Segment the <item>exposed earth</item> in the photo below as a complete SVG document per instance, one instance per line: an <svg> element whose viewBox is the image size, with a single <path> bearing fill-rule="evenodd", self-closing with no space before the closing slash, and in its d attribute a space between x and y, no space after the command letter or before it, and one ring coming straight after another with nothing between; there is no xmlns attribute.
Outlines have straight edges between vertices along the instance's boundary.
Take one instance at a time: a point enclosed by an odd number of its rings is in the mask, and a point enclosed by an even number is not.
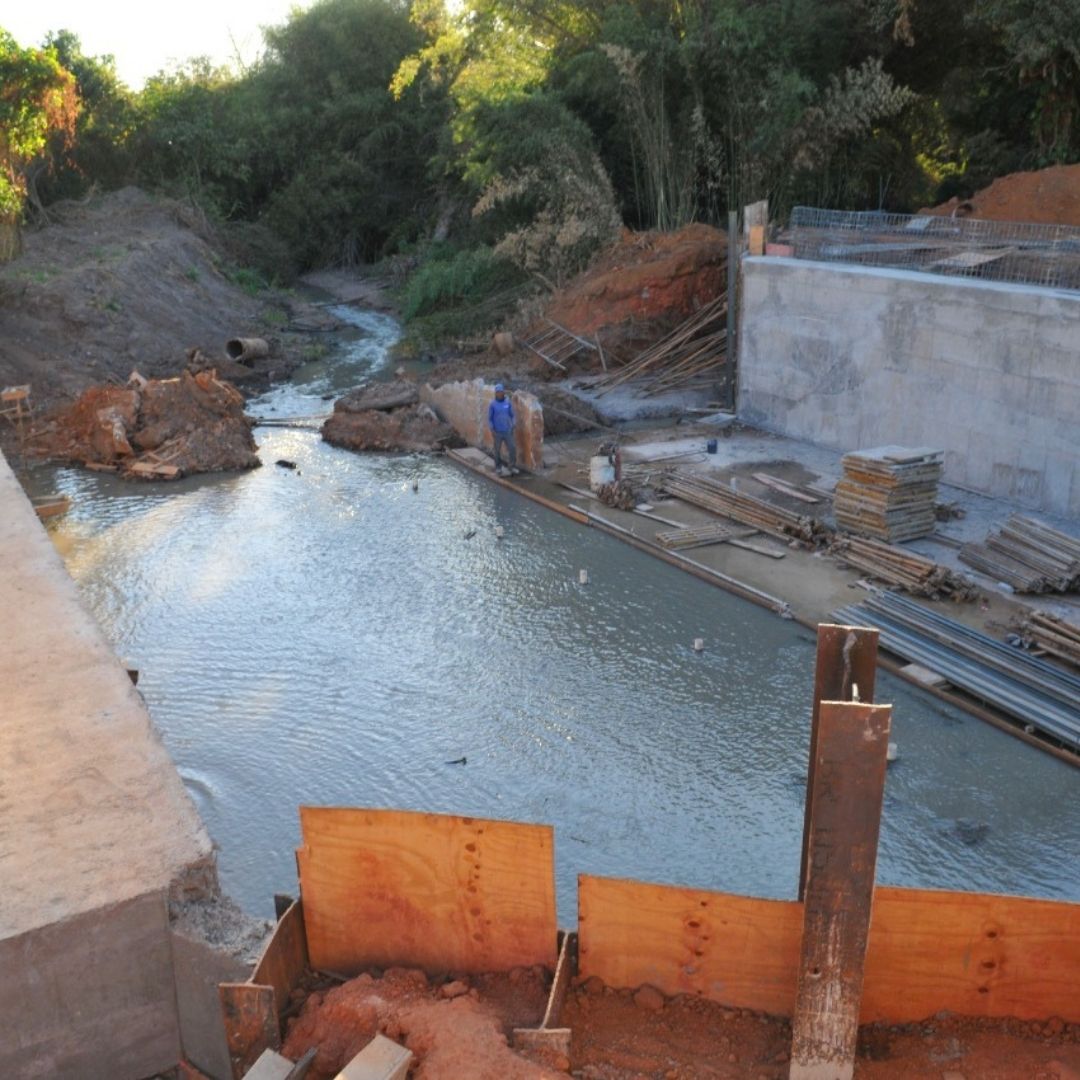
<svg viewBox="0 0 1080 1080"><path fill-rule="evenodd" d="M919 212L947 216L956 213L983 219L1005 222L1024 222L1067 225L1080 227L1080 164L1054 166L1036 171L1015 173L997 179L987 187L967 199L954 198L938 206Z"/></svg>

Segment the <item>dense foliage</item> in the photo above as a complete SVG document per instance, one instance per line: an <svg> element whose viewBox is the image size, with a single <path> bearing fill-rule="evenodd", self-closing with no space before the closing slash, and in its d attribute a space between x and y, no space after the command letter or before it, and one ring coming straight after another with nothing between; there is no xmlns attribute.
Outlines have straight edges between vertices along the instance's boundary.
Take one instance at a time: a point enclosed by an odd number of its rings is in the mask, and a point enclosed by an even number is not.
<svg viewBox="0 0 1080 1080"><path fill-rule="evenodd" d="M1080 0L412 0L318 0L265 33L266 49L258 64L239 74L196 59L132 92L118 83L110 58L86 58L71 33L54 33L42 50L23 50L0 34L0 63L5 64L0 120L28 100L37 111L29 129L0 125L0 183L20 197L37 160L46 199L133 181L191 198L222 222L255 223L279 237L298 266L369 261L395 253L422 270L407 292L407 309L416 318L516 288L525 279L556 283L574 271L621 226L673 228L692 220L724 222L727 210L767 197L778 215L795 203L904 210L977 189L997 174L1080 159ZM83 103L71 146L46 138L49 126L72 130L71 85Z"/></svg>

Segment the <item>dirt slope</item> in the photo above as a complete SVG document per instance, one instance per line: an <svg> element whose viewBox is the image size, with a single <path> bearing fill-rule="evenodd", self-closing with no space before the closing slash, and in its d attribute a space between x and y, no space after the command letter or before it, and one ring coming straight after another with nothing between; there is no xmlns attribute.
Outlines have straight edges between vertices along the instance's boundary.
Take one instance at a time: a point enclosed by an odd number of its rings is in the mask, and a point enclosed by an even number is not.
<svg viewBox="0 0 1080 1080"><path fill-rule="evenodd" d="M919 212L937 215L950 215L957 212L988 220L1015 222L1026 222L1080 226L1080 164L1049 167L1038 171L1014 173L1000 178L967 200L953 199L937 207Z"/></svg>
<svg viewBox="0 0 1080 1080"><path fill-rule="evenodd" d="M72 398L92 384L126 379L134 366L146 377L174 376L185 364L187 348L200 345L209 357L221 357L227 337L255 335L264 329L267 305L229 281L218 267L223 263L211 234L190 208L169 200L156 199L133 187L81 202L69 202L50 208L54 224L25 233L24 255L0 268L0 385L30 383L35 405L50 405Z"/></svg>

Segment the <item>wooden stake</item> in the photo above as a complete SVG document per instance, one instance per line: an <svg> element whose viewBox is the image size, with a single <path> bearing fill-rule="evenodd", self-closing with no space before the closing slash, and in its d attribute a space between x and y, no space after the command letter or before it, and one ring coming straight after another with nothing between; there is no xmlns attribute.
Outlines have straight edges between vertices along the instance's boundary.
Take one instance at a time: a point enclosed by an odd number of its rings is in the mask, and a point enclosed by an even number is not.
<svg viewBox="0 0 1080 1080"><path fill-rule="evenodd" d="M808 872L803 919L803 932L792 1033L790 1080L852 1080L872 905L892 706L825 701L820 706L817 753L813 788Z"/></svg>
<svg viewBox="0 0 1080 1080"><path fill-rule="evenodd" d="M878 630L874 628L860 628L821 623L818 628L817 654L812 712L806 801L804 809L804 825L798 897L804 900L807 875L808 848L810 839L812 804L818 741L819 714L822 701L852 701L857 686L859 702L873 703L877 664Z"/></svg>

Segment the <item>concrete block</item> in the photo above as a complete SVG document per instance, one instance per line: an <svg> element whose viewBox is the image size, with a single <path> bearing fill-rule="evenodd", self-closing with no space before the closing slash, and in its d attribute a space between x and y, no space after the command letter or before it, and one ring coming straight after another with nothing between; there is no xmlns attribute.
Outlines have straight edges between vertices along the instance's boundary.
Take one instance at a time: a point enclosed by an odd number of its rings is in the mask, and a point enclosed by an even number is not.
<svg viewBox="0 0 1080 1080"><path fill-rule="evenodd" d="M4 1034L0 1041L0 1075L9 1080L135 1080L174 1068L180 1057L180 1042L165 897L158 891L0 941L0 1005Z"/></svg>
<svg viewBox="0 0 1080 1080"><path fill-rule="evenodd" d="M231 1080L231 1069L217 985L223 982L242 982L250 976L251 966L174 926L170 933L182 1051L188 1060L213 1080Z"/></svg>
<svg viewBox="0 0 1080 1080"><path fill-rule="evenodd" d="M477 379L472 381L448 383L438 387L426 385L421 388L420 401L432 407L440 418L451 425L469 446L493 449L493 439L487 423L487 408L494 396L494 386ZM521 391L515 391L510 394L516 417L515 440L519 465L530 470L539 470L543 464L543 413L541 404L534 395Z"/></svg>
<svg viewBox="0 0 1080 1080"><path fill-rule="evenodd" d="M413 1057L411 1051L378 1033L371 1042L357 1055L352 1059L338 1075L336 1080L404 1080Z"/></svg>

